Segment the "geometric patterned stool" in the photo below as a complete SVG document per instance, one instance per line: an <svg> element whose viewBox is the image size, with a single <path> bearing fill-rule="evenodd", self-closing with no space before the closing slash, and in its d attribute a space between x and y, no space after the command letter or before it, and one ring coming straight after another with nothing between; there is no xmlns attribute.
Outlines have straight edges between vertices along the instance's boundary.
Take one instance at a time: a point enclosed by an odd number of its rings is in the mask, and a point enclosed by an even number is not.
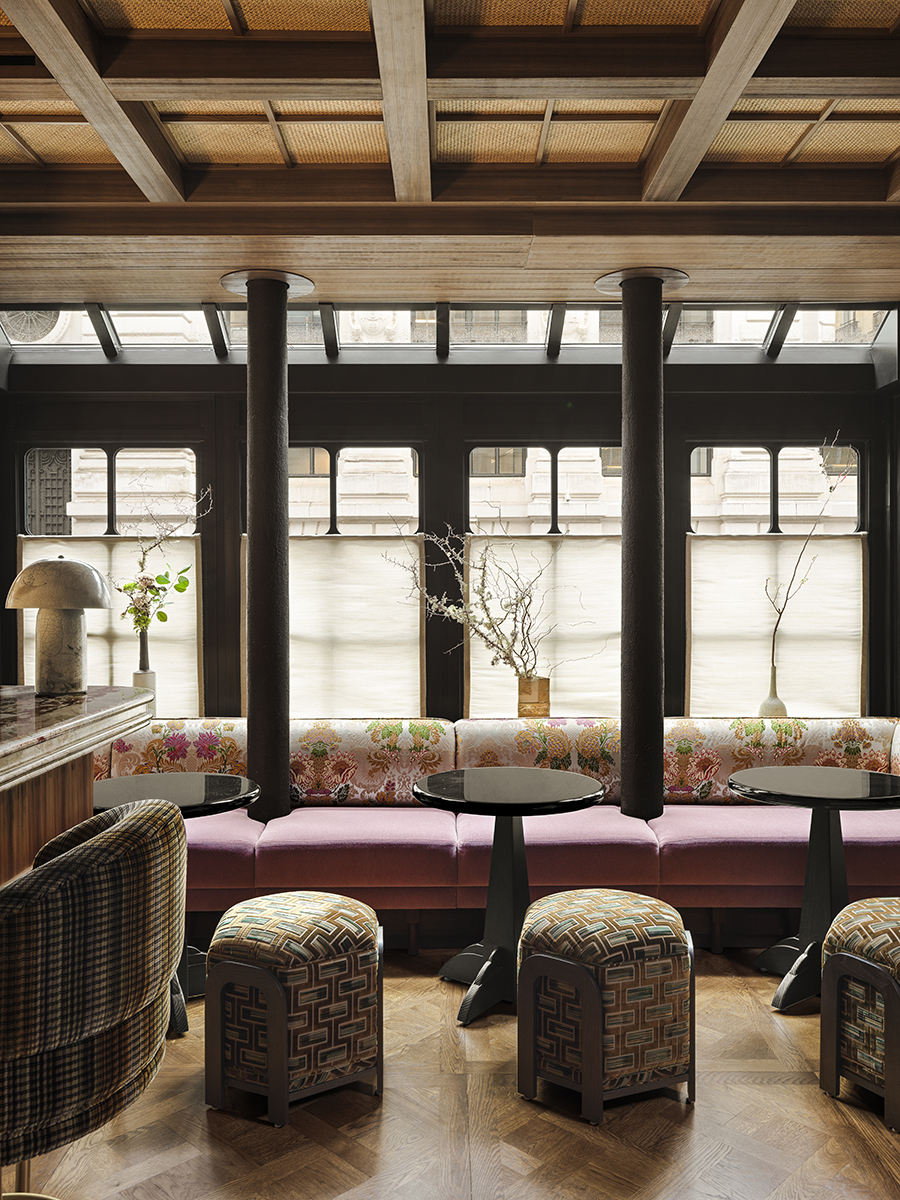
<svg viewBox="0 0 900 1200"><path fill-rule="evenodd" d="M224 1108L226 1085L268 1097L268 1118L278 1127L287 1124L289 1102L371 1076L377 1093L382 1090L382 942L375 912L366 904L334 894L298 891L247 900L232 907L221 918L208 951L205 1013L206 1103L215 1108Z"/></svg>
<svg viewBox="0 0 900 1200"><path fill-rule="evenodd" d="M836 915L823 944L823 970L821 996L820 1088L832 1097L839 1096L841 1076L884 1097L884 1123L894 1132L900 1131L900 933L900 898L873 898L852 903Z"/></svg>
<svg viewBox="0 0 900 1200"><path fill-rule="evenodd" d="M519 944L518 1011L518 1092L529 1098L536 1097L538 1076L582 1092L582 1117L595 1125L602 1120L604 1100L687 1082L687 1101L693 1103L695 1087L694 1044L694 980L692 943L676 910L659 900L627 892L607 889L581 889L550 895L532 904L527 911Z"/></svg>

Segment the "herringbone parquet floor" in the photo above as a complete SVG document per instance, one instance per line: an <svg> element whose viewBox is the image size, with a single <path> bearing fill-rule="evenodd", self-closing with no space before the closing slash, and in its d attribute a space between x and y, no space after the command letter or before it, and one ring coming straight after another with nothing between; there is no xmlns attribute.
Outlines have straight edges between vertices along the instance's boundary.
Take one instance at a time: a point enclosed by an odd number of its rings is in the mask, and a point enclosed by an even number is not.
<svg viewBox="0 0 900 1200"><path fill-rule="evenodd" d="M203 1104L203 1001L190 1002L190 1034L169 1043L164 1065L144 1097L104 1129L34 1163L32 1185L66 1200L481 1200L896 1200L900 1193L900 1138L883 1128L878 1098L844 1085L840 1104L826 1097L817 1086L819 1003L811 1000L787 1016L769 1007L776 981L752 971L752 951L697 955L697 1103L693 1108L661 1094L612 1103L600 1128L579 1121L577 1095L542 1083L538 1102L525 1102L515 1091L515 1011L504 1005L463 1030L454 1021L463 987L438 980L436 970L447 954L430 950L413 959L400 952L387 953L385 977L385 1091L379 1098L353 1086L292 1106L290 1126L278 1131L265 1124L260 1101L247 1097L241 1111L214 1112ZM4 1185L13 1188L12 1169L5 1170Z"/></svg>

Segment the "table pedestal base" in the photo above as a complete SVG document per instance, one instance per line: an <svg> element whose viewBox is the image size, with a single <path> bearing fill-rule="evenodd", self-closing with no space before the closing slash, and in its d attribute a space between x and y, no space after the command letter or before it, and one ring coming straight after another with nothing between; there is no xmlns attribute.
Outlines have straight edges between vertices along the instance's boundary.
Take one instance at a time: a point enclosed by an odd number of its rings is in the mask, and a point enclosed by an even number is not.
<svg viewBox="0 0 900 1200"><path fill-rule="evenodd" d="M522 820L522 816L496 816L495 821L483 940L469 946L446 962L439 971L442 977L471 985L460 1007L457 1018L464 1026L501 1001L516 1003L516 960L519 938L530 899Z"/></svg>
<svg viewBox="0 0 900 1200"><path fill-rule="evenodd" d="M849 903L841 825L840 811L817 808L812 811L799 935L785 939L769 948L756 958L754 965L757 969L784 977L772 1000L772 1007L782 1010L818 994L821 988L821 957L822 945L833 918Z"/></svg>

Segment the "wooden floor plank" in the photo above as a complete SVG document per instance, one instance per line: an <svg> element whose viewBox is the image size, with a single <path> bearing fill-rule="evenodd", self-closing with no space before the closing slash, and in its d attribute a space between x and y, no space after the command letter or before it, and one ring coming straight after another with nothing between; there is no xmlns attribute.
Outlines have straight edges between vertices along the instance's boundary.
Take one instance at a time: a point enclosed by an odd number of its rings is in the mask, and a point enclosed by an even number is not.
<svg viewBox="0 0 900 1200"><path fill-rule="evenodd" d="M607 1103L603 1124L594 1128L580 1119L580 1094L541 1080L536 1100L528 1102L516 1093L516 1017L512 1005L500 1006L464 1029L455 1023L463 987L438 978L447 951L424 951L416 958L390 951L385 968L385 1087L379 1097L366 1085L353 1085L292 1105L289 1126L277 1130L267 1122L264 1099L229 1090L227 1110L213 1111L204 1105L202 1000L189 1002L190 1032L169 1042L161 1071L145 1094L108 1126L33 1163L33 1184L64 1200L422 1200L895 1200L900 1193L900 1140L883 1127L881 1099L846 1083L837 1102L818 1088L818 1002L811 1001L786 1014L771 1009L774 979L754 973L751 951L697 955L697 1102L687 1106L683 1087ZM12 1189L12 1169L6 1168L2 1183Z"/></svg>

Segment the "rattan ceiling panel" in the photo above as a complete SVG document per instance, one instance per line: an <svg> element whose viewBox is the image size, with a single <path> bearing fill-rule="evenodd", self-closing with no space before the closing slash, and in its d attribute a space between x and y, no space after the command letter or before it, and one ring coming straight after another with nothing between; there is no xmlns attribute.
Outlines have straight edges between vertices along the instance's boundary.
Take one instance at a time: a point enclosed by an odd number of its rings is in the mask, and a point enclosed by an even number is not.
<svg viewBox="0 0 900 1200"><path fill-rule="evenodd" d="M0 164L16 165L28 163L32 161L25 151L0 128Z"/></svg>
<svg viewBox="0 0 900 1200"><path fill-rule="evenodd" d="M585 26L610 25L637 26L641 25L662 26L700 26L713 0L610 0L582 0L577 9L575 24Z"/></svg>
<svg viewBox="0 0 900 1200"><path fill-rule="evenodd" d="M547 162L605 162L618 163L637 162L654 127L653 122L630 122L566 122L552 124L545 158Z"/></svg>
<svg viewBox="0 0 900 1200"><path fill-rule="evenodd" d="M47 164L100 165L112 164L117 161L98 134L86 123L67 125L44 125L31 123L18 125L9 121L10 128Z"/></svg>
<svg viewBox="0 0 900 1200"><path fill-rule="evenodd" d="M248 32L280 30L293 31L310 31L359 32L368 31L370 27L366 0L234 0L235 9Z"/></svg>
<svg viewBox="0 0 900 1200"><path fill-rule="evenodd" d="M13 26L11 21L1 9L0 11L0 26Z"/></svg>
<svg viewBox="0 0 900 1200"><path fill-rule="evenodd" d="M800 113L820 115L830 101L825 98L773 98L771 99L740 99L734 104L733 111L738 112L773 113Z"/></svg>
<svg viewBox="0 0 900 1200"><path fill-rule="evenodd" d="M540 122L513 122L500 123L484 122L438 122L436 130L436 161L441 162L496 163L535 162L542 126Z"/></svg>
<svg viewBox="0 0 900 1200"><path fill-rule="evenodd" d="M767 163L782 161L797 142L811 126L806 122L728 121L723 127L711 145L705 157L704 162Z"/></svg>
<svg viewBox="0 0 900 1200"><path fill-rule="evenodd" d="M900 121L866 122L829 122L822 124L815 132L799 156L798 162L883 162L900 148Z"/></svg>
<svg viewBox="0 0 900 1200"><path fill-rule="evenodd" d="M900 98L849 98L839 101L835 112L874 113L900 113Z"/></svg>
<svg viewBox="0 0 900 1200"><path fill-rule="evenodd" d="M662 111L664 101L658 100L604 99L584 100L571 99L557 101L554 106L554 113L565 114L602 114L609 115L618 114L645 113L657 115Z"/></svg>
<svg viewBox="0 0 900 1200"><path fill-rule="evenodd" d="M439 26L521 26L564 25L567 8L567 0L434 0L434 25Z"/></svg>
<svg viewBox="0 0 900 1200"><path fill-rule="evenodd" d="M272 108L276 114L286 116L331 116L337 119L371 116L380 118L382 114L381 102L377 100L349 100L345 101L329 100L281 100L272 102Z"/></svg>
<svg viewBox="0 0 900 1200"><path fill-rule="evenodd" d="M896 0L798 0L786 23L789 26L816 28L859 28L888 29L900 14L900 2Z"/></svg>
<svg viewBox="0 0 900 1200"><path fill-rule="evenodd" d="M69 116L79 116L80 112L77 106L66 100L2 100L0 104L0 118L10 118L14 116L45 116L49 119L56 119Z"/></svg>
<svg viewBox="0 0 900 1200"><path fill-rule="evenodd" d="M292 157L299 163L343 163L352 164L388 162L388 150L383 125L379 123L338 123L334 124L316 123L283 123L279 126Z"/></svg>
<svg viewBox="0 0 900 1200"><path fill-rule="evenodd" d="M163 115L182 116L213 116L222 115L255 116L265 119L265 111L261 102L250 100L224 100L204 101L182 100L164 100L156 102L157 111Z"/></svg>
<svg viewBox="0 0 900 1200"><path fill-rule="evenodd" d="M494 99L490 100L472 99L462 99L450 101L436 101L436 113L463 113L490 116L512 114L510 115L527 114L543 115L546 108L546 102L542 100L514 100Z"/></svg>
<svg viewBox="0 0 900 1200"><path fill-rule="evenodd" d="M147 30L173 29L196 30L231 29L221 0L91 0L91 6L106 29Z"/></svg>
<svg viewBox="0 0 900 1200"><path fill-rule="evenodd" d="M167 125L167 132L189 163L235 164L262 164L283 162L271 129L267 123L230 124L180 122Z"/></svg>

